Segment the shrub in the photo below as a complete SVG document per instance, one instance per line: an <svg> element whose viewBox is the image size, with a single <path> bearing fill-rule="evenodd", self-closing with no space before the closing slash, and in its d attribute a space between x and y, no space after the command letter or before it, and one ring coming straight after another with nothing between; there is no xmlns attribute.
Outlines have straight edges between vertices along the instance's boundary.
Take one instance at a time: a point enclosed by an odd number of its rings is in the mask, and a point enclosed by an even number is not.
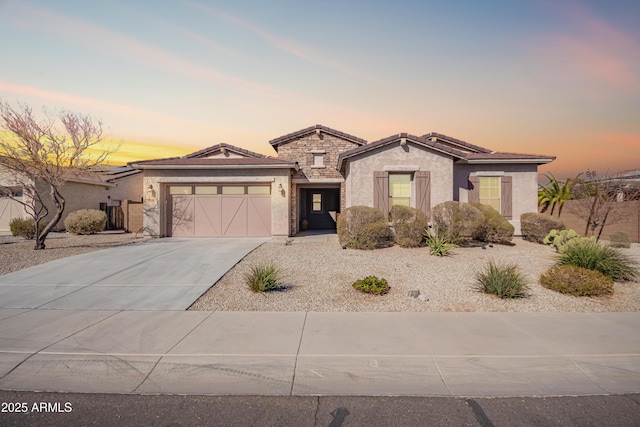
<svg viewBox="0 0 640 427"><path fill-rule="evenodd" d="M419 247L424 241L424 232L428 225L428 219L425 213L415 208L398 205L394 205L390 211L390 217L395 234L395 242L402 247Z"/></svg>
<svg viewBox="0 0 640 427"><path fill-rule="evenodd" d="M514 231L514 226L496 210L490 206L478 203L475 203L471 205L475 207L484 215L484 221L482 225L479 229L476 238L481 241L489 243L495 243L504 244L512 242Z"/></svg>
<svg viewBox="0 0 640 427"><path fill-rule="evenodd" d="M451 250L457 247L456 245L452 244L445 239L439 232L437 225L433 234L432 234L427 230L426 241L429 249L430 255L434 255L442 257L444 256L448 256Z"/></svg>
<svg viewBox="0 0 640 427"><path fill-rule="evenodd" d="M375 249L389 246L393 242L391 231L388 226L384 213L378 209L364 206L354 206L346 209L339 217L337 227L340 244L347 247L357 249Z"/></svg>
<svg viewBox="0 0 640 427"><path fill-rule="evenodd" d="M502 298L521 298L527 296L528 286L523 275L515 264L501 265L497 265L491 260L488 265L482 270L476 272L476 278L479 288L486 293L494 294Z"/></svg>
<svg viewBox="0 0 640 427"><path fill-rule="evenodd" d="M14 218L9 222L9 227L11 232L14 237L22 237L30 240L35 238L35 221L31 218ZM38 222L39 226L39 231L45 228L47 224L46 220L41 220Z"/></svg>
<svg viewBox="0 0 640 427"><path fill-rule="evenodd" d="M432 221L442 234L445 239L454 244L459 244L476 238L479 234L484 222L484 215L475 207L469 204L452 201L448 201L435 206L432 211Z"/></svg>
<svg viewBox="0 0 640 427"><path fill-rule="evenodd" d="M375 277L377 276L369 276L357 281L352 284L354 288L366 293L369 293L377 295L382 295L387 293L390 289L386 279L380 278Z"/></svg>
<svg viewBox="0 0 640 427"><path fill-rule="evenodd" d="M272 264L268 263L269 264L261 264L250 268L250 271L244 274L245 283L248 285L253 292L265 292L279 289L278 281L281 279L281 271Z"/></svg>
<svg viewBox="0 0 640 427"><path fill-rule="evenodd" d="M579 234L572 229L568 230L554 230L556 229L550 231L548 235L543 239L543 243L550 246L560 253L564 253L570 242L576 243L581 238ZM588 239L595 242L595 238L590 238Z"/></svg>
<svg viewBox="0 0 640 427"><path fill-rule="evenodd" d="M576 242L568 245L566 251L558 256L557 265L571 265L597 271L611 278L616 281L637 281L639 273L636 267L636 263L629 257L618 250L609 246L599 244L592 240L583 238Z"/></svg>
<svg viewBox="0 0 640 427"><path fill-rule="evenodd" d="M82 209L80 210L74 211L68 214L64 222L65 227L67 231L73 234L94 234L105 230L107 220L106 213L102 211L93 209Z"/></svg>
<svg viewBox="0 0 640 427"><path fill-rule="evenodd" d="M520 216L522 237L526 240L542 244L544 237L548 235L552 229L561 230L565 229L564 224L560 220L545 214L532 212L530 213L525 213Z"/></svg>
<svg viewBox="0 0 640 427"><path fill-rule="evenodd" d="M630 237L628 233L623 231L616 231L611 233L610 238L610 246L616 248L631 248L631 241Z"/></svg>
<svg viewBox="0 0 640 427"><path fill-rule="evenodd" d="M608 277L597 271L571 265L562 265L560 266L554 266L541 275L540 282L546 288L559 292L576 296L598 296L614 293L614 282L612 278Z"/></svg>

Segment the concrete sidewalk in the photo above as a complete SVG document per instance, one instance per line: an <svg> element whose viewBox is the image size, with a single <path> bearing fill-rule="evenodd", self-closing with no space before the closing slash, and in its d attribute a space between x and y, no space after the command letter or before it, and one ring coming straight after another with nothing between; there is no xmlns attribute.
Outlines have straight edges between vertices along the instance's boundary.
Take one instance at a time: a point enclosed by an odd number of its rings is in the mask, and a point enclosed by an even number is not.
<svg viewBox="0 0 640 427"><path fill-rule="evenodd" d="M116 247L65 258L0 276L0 308L90 309L119 310L185 310L225 274L231 268L250 252L269 239L265 238L171 238L151 240L133 245Z"/></svg>
<svg viewBox="0 0 640 427"><path fill-rule="evenodd" d="M0 313L0 389L115 393L331 395L496 396L540 396L639 393L640 386L640 313L366 313L234 312L32 310L2 309Z"/></svg>

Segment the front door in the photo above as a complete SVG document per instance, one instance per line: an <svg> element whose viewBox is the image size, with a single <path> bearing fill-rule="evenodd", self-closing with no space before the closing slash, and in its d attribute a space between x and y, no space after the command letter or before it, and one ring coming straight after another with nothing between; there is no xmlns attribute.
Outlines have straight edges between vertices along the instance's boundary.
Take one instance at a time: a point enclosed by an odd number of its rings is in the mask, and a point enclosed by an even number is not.
<svg viewBox="0 0 640 427"><path fill-rule="evenodd" d="M308 222L308 229L336 229L336 220L340 205L339 200L339 189L313 188L305 189L305 204L306 218Z"/></svg>

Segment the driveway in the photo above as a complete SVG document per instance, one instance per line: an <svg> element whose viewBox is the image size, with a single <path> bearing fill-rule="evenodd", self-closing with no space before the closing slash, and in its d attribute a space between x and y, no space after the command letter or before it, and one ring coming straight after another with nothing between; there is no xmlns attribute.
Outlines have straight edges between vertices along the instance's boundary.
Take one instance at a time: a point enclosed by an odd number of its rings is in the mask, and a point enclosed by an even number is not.
<svg viewBox="0 0 640 427"><path fill-rule="evenodd" d="M66 258L0 276L0 308L12 308L134 310L185 310L223 275L250 252L269 239L265 238L171 238L152 240L138 244L107 249Z"/></svg>

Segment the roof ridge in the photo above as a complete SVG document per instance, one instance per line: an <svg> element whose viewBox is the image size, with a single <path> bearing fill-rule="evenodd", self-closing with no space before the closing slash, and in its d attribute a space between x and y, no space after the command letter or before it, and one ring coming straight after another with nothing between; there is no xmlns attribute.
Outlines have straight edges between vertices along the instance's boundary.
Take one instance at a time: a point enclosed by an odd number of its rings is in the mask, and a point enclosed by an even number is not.
<svg viewBox="0 0 640 427"><path fill-rule="evenodd" d="M453 144L459 145L467 148L481 152L489 152L493 151L484 147L469 143L463 140L455 138L442 134L435 132L430 132L421 136L425 138L429 138L435 137L444 140L445 142L449 142Z"/></svg>
<svg viewBox="0 0 640 427"><path fill-rule="evenodd" d="M359 144L363 145L367 144L367 141L361 138L355 136L320 124L316 124L316 125L301 129L281 136L273 139L268 142L273 146L275 146L280 144L291 139L313 132L317 130L321 130L325 132L351 141Z"/></svg>

